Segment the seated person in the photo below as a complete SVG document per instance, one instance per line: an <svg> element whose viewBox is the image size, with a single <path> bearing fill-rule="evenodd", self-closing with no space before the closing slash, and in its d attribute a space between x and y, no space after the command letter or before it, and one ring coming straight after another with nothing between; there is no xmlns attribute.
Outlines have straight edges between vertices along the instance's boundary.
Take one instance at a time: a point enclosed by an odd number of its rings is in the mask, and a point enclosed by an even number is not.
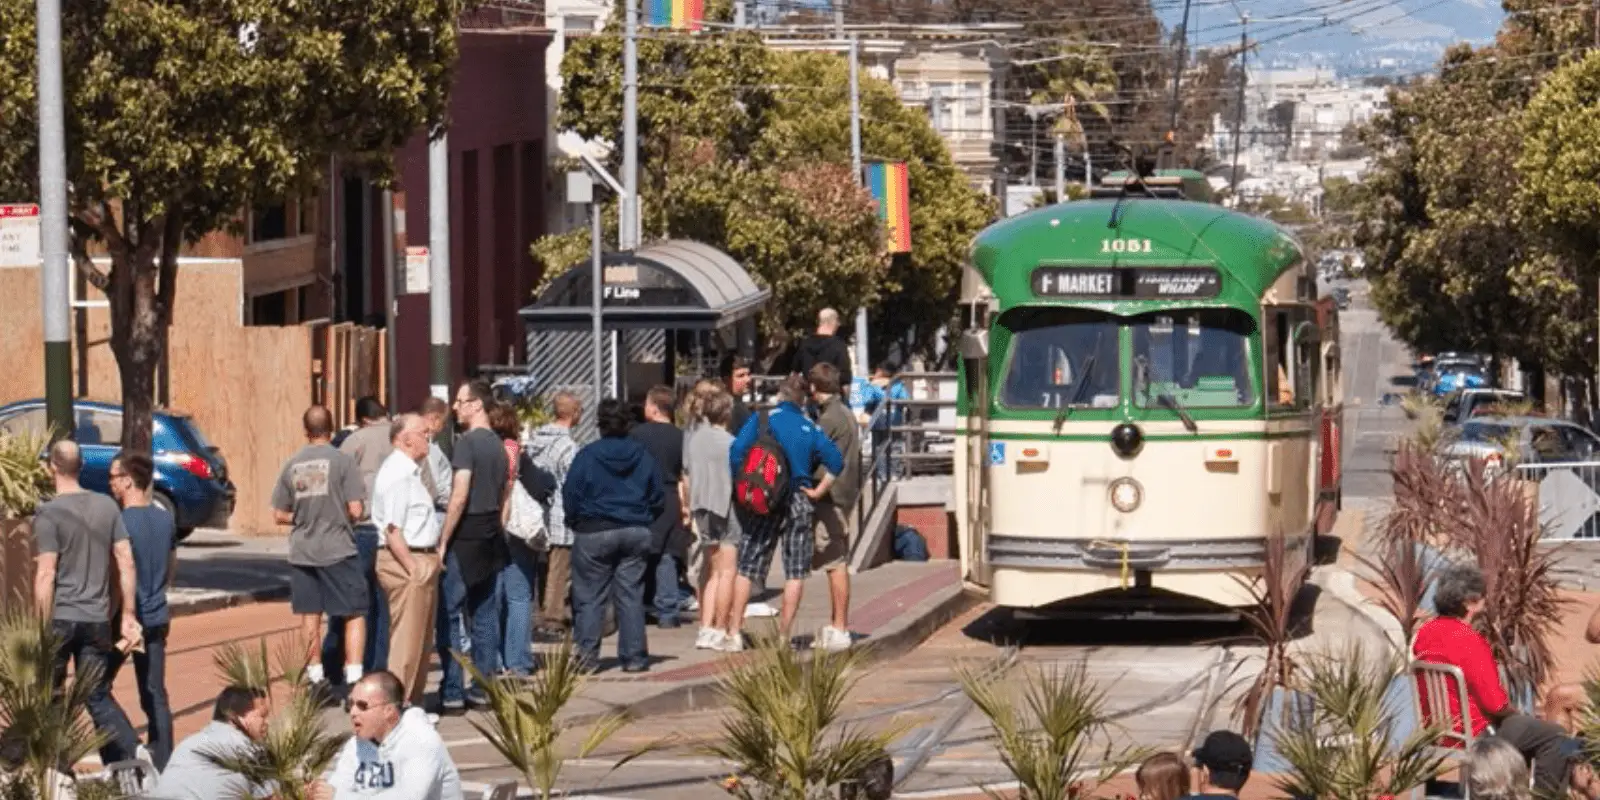
<svg viewBox="0 0 1600 800"><path fill-rule="evenodd" d="M1486 589L1482 573L1475 565L1451 564L1439 575L1434 600L1438 616L1419 628L1413 648L1414 657L1422 661L1454 666L1461 671L1467 686L1466 709L1460 708L1460 699L1451 694L1448 719L1423 705L1424 720L1441 724L1447 722L1459 733L1466 727L1475 738L1492 734L1513 746L1534 764L1535 791L1552 797L1566 792L1572 758L1571 739L1560 726L1516 711L1510 703L1489 642L1470 625L1484 607Z"/></svg>
<svg viewBox="0 0 1600 800"><path fill-rule="evenodd" d="M349 713L354 735L345 742L327 783L318 786L311 795L318 800L355 800L366 797L375 800L463 800L459 773L446 747L422 708L406 706L407 691L399 679L387 670L367 674L351 689Z"/></svg>
<svg viewBox="0 0 1600 800"><path fill-rule="evenodd" d="M178 744L167 766L147 796L155 800L214 800L218 798L268 797L272 790L251 785L248 779L215 763L213 757L243 756L266 737L269 709L266 693L258 689L230 686L220 693L214 705L213 720L203 729Z"/></svg>
<svg viewBox="0 0 1600 800"><path fill-rule="evenodd" d="M1462 777L1471 797L1481 800L1528 800L1531 796L1527 763L1517 748L1501 738L1491 736L1474 740L1462 769Z"/></svg>
<svg viewBox="0 0 1600 800"><path fill-rule="evenodd" d="M1222 730L1209 733L1201 746L1192 752L1192 760L1198 771L1198 792L1186 795L1180 800L1217 800L1223 798L1236 799L1248 779L1253 765L1253 752L1249 742L1236 732Z"/></svg>

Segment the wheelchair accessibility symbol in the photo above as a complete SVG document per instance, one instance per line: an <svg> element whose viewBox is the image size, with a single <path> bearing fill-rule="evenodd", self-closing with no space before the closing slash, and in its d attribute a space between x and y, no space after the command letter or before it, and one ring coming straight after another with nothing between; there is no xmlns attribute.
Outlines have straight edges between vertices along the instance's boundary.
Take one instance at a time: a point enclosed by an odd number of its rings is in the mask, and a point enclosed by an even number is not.
<svg viewBox="0 0 1600 800"><path fill-rule="evenodd" d="M989 445L989 462L991 466L995 466L1004 465L1006 460L1006 451L1004 442L991 442Z"/></svg>

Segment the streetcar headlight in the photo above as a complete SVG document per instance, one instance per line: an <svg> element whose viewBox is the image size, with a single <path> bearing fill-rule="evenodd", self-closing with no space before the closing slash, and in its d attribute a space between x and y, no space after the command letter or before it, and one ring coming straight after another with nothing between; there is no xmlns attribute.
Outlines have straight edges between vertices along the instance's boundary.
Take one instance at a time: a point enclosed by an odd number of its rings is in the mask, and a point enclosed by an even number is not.
<svg viewBox="0 0 1600 800"><path fill-rule="evenodd" d="M1131 512L1138 508L1142 500L1142 489L1138 482L1131 478L1124 477L1113 481L1110 486L1110 499L1113 506L1118 510L1125 513Z"/></svg>
<svg viewBox="0 0 1600 800"><path fill-rule="evenodd" d="M1114 450L1118 455L1124 458L1130 458L1136 455L1142 449L1143 439L1142 433L1138 427L1130 423L1123 423L1116 426L1111 433L1111 443Z"/></svg>

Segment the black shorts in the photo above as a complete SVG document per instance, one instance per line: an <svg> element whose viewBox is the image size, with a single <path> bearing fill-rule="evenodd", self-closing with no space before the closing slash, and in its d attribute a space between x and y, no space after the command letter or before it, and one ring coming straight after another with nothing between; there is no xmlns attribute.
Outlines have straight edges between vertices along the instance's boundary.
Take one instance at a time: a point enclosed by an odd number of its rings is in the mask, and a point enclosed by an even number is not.
<svg viewBox="0 0 1600 800"><path fill-rule="evenodd" d="M296 614L325 614L335 619L362 616L368 611L369 599L368 576L364 573L359 555L353 555L337 563L321 567L290 566L291 611Z"/></svg>

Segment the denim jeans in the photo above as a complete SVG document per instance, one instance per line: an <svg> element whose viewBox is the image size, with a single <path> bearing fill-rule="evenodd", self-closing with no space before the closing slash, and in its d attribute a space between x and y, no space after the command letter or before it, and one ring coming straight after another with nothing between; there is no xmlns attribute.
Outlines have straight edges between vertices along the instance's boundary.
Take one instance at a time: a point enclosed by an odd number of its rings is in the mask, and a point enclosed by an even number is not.
<svg viewBox="0 0 1600 800"><path fill-rule="evenodd" d="M500 614L503 601L503 587L501 574L466 589L466 617L471 638L470 655L473 666L486 678L494 677L500 670L502 665L500 649L502 645ZM468 698L475 702L483 701L485 695L476 686Z"/></svg>
<svg viewBox="0 0 1600 800"><path fill-rule="evenodd" d="M368 582L369 602L366 617L366 637L362 662L363 672L369 673L387 669L389 641L389 616L386 596L376 580L376 558L380 545L377 528L369 523L355 526L355 540L362 568ZM330 685L341 686L344 682L343 668L349 656L341 657L345 627L344 620L329 618L322 649L322 663Z"/></svg>
<svg viewBox="0 0 1600 800"><path fill-rule="evenodd" d="M678 559L674 554L664 552L659 554L652 554L650 566L651 573L652 609L658 623L674 623L678 621L681 608L681 601L679 592Z"/></svg>
<svg viewBox="0 0 1600 800"><path fill-rule="evenodd" d="M435 644L440 658L442 675L439 691L440 701L446 703L464 703L464 671L452 656L451 650L469 656L472 651L472 640L469 635L465 617L466 589L461 577L461 571L455 554L452 550L444 556L444 569L440 581Z"/></svg>
<svg viewBox="0 0 1600 800"><path fill-rule="evenodd" d="M501 656L505 670L519 676L531 675L534 667L531 647L534 609L536 604L538 576L537 552L519 541L510 541L509 546L511 558L501 574L504 611Z"/></svg>
<svg viewBox="0 0 1600 800"><path fill-rule="evenodd" d="M143 628L144 652L130 654L134 665L141 706L147 722L146 744L154 765L158 771L165 770L173 749L173 719L165 684L167 640L170 628L167 623ZM113 651L107 684L114 684L116 676L129 657Z"/></svg>
<svg viewBox="0 0 1600 800"><path fill-rule="evenodd" d="M614 601L618 628L618 657L623 667L643 667L649 663L645 627L644 590L645 573L650 554L651 532L642 526L600 531L577 533L574 538L572 573L576 650L581 661L591 667L597 665L603 629L604 604Z"/></svg>
<svg viewBox="0 0 1600 800"><path fill-rule="evenodd" d="M112 624L108 622L81 622L54 620L51 625L52 632L59 641L54 660L53 684L59 689L66 681L68 662L72 662L74 674L83 674L91 668L99 669L101 678L90 691L87 700L88 711L96 729L109 735L107 742L99 749L101 763L106 765L135 757L138 740L131 723L111 692L112 660L116 648Z"/></svg>

